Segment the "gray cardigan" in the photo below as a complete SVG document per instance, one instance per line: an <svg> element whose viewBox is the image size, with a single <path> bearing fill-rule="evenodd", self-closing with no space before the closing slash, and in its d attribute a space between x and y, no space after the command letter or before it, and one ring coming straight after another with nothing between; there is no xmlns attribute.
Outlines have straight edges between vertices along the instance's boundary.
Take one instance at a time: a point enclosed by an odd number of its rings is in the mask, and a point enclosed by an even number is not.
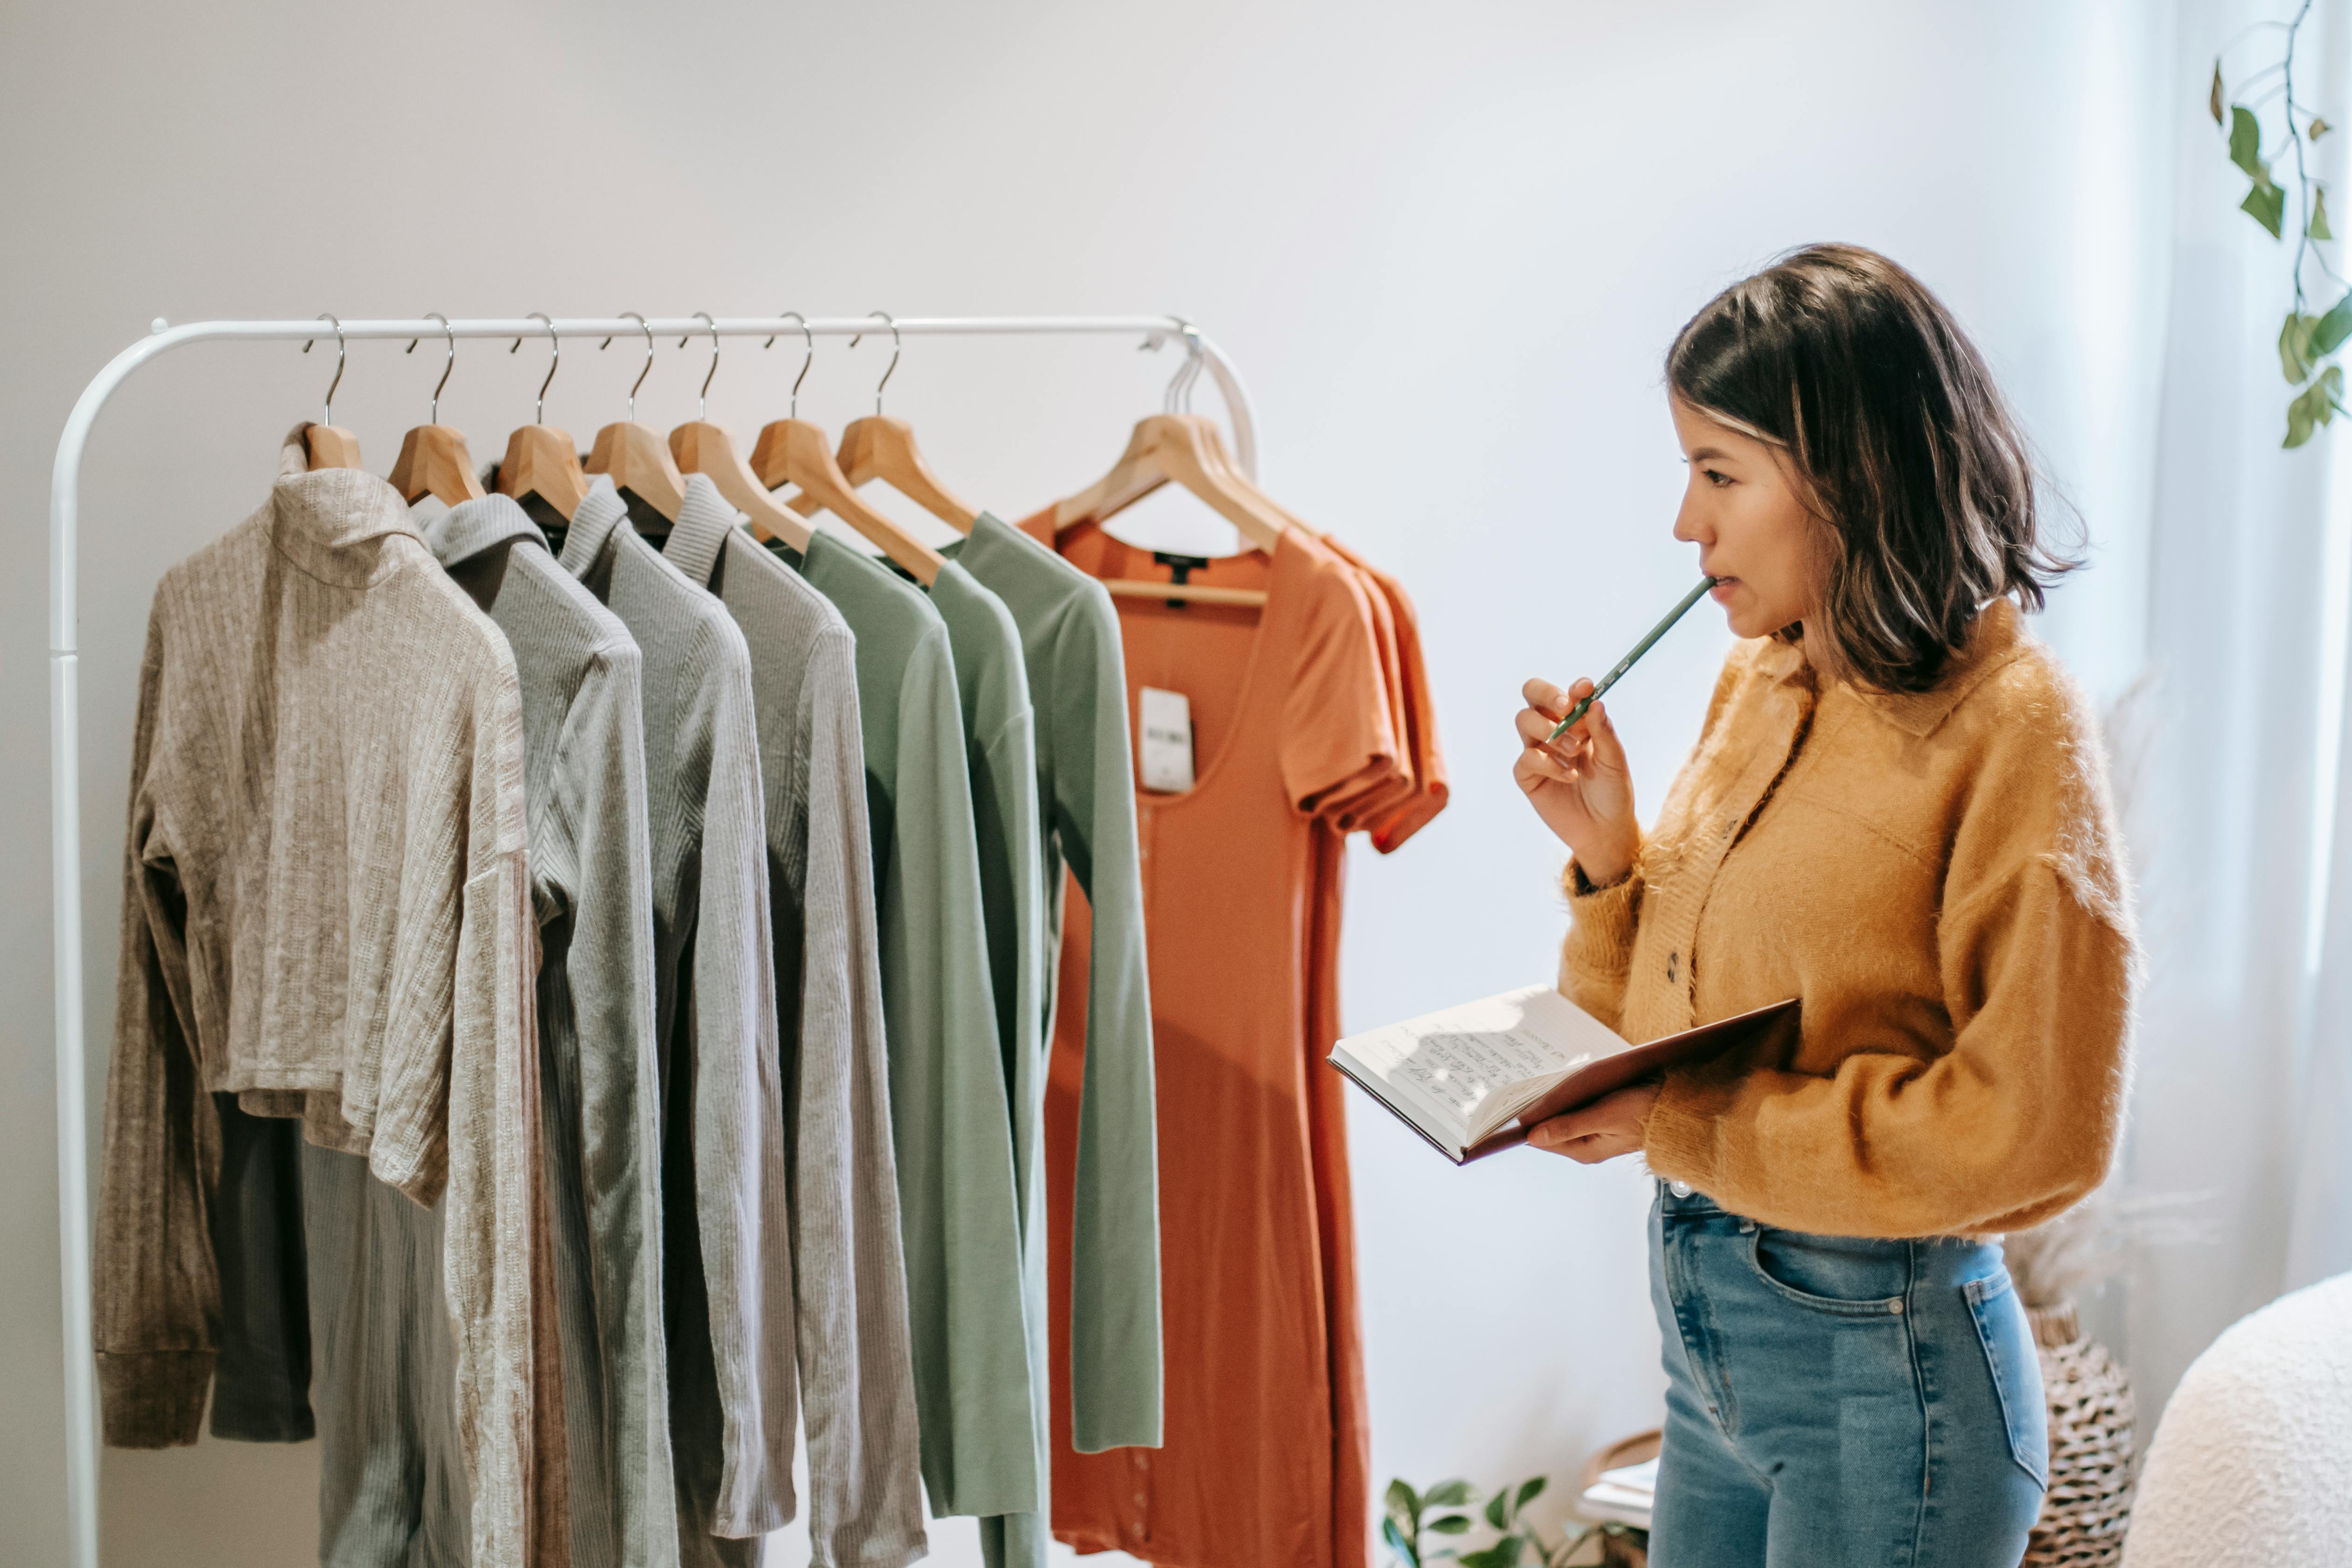
<svg viewBox="0 0 2352 1568"><path fill-rule="evenodd" d="M832 603L737 528L738 515L699 475L688 477L684 506L663 550L667 559L720 597L744 632L751 655L773 904L789 1146L792 1152L794 1321L809 1454L809 1530L814 1568L901 1568L927 1552L897 1180L891 1155L887 1067L854 635Z"/></svg>
<svg viewBox="0 0 2352 1568"><path fill-rule="evenodd" d="M626 507L608 480L600 480L573 515L559 558L625 625L643 652L657 1038L663 1053L665 1241L672 1430L687 1561L755 1557L759 1536L782 1527L793 1512L789 1463L796 1413L791 1322L792 1283L769 883L750 652L719 601L681 575L626 522ZM723 1553L711 1536L741 1542Z"/></svg>

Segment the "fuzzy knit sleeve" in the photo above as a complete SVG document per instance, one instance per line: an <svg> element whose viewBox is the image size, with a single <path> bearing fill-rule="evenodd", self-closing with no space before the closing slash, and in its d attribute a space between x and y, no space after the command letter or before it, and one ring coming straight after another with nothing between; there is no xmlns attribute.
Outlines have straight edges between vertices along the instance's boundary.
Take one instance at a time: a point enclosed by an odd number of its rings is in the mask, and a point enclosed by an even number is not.
<svg viewBox="0 0 2352 1568"><path fill-rule="evenodd" d="M1613 1030L1621 1024L1632 955L1644 886L1638 849L1632 870L1613 883L1596 889L1572 860L1563 873L1562 884L1570 903L1570 926L1562 948L1557 988L1570 1000Z"/></svg>
<svg viewBox="0 0 2352 1568"><path fill-rule="evenodd" d="M1860 1043L1828 1077L1756 1066L1670 1076L1646 1127L1645 1154L1655 1174L1689 1182L1735 1211L1776 1226L1823 1233L1879 1236L1986 1235L2028 1227L2065 1209L2104 1178L2119 1136L2127 1082L2127 1041L2136 961L2127 891L2095 730L2079 697L2069 688L2036 693L1990 724L1959 800L1936 928L1937 969L1953 1032L1951 1049L1934 1058Z"/></svg>

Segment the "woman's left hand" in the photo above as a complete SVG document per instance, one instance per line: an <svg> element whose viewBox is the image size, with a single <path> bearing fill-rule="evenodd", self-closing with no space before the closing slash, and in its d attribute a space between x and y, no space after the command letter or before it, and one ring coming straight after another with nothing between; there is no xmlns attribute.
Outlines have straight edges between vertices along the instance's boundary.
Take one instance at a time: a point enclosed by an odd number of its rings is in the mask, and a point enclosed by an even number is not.
<svg viewBox="0 0 2352 1568"><path fill-rule="evenodd" d="M1590 1166L1643 1148L1645 1122L1660 1092L1660 1082L1650 1081L1629 1085L1580 1108L1538 1124L1529 1133L1529 1146L1564 1155Z"/></svg>

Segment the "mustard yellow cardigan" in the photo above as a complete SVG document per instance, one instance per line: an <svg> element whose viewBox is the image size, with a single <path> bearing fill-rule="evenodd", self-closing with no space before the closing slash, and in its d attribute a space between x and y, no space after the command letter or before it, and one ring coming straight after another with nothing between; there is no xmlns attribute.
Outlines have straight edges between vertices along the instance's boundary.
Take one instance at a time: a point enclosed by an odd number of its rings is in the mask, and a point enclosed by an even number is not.
<svg viewBox="0 0 2352 1568"><path fill-rule="evenodd" d="M1764 639L1740 643L1725 664L1701 733L1628 877L1595 891L1571 862L1565 874L1572 916L1559 979L1562 992L1633 1040L1647 1040L1796 995L1803 1000L1801 1043L1670 1075L1644 1129L1649 1166L1769 1226L1880 1238L1992 1234L2030 1226L2067 1208L2103 1179L2125 1111L2136 956L2128 888L2095 721L2076 688L2005 599L1985 610L1938 685L1922 694L1872 694L1841 683L1822 693L1798 647Z"/></svg>

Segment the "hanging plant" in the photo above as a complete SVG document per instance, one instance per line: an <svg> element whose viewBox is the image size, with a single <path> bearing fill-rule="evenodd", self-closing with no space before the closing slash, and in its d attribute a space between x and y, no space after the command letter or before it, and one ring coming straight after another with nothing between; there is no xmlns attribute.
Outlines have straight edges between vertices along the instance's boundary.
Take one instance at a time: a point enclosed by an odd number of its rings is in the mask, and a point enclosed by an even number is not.
<svg viewBox="0 0 2352 1568"><path fill-rule="evenodd" d="M2284 33L2282 57L2242 78L2233 89L2225 83L2221 58L2217 57L2208 100L2211 119L2225 130L2228 157L2252 183L2239 207L2276 240L2283 240L2289 194L2272 170L2291 148L2297 240L2291 272L2293 302L2277 340L2281 371L2294 393L2287 404L2284 448L2299 447L2345 407L2343 366L2329 361L2352 335L2352 291L2330 264L2322 246L2334 241L2326 206L2326 189L2306 169L2305 151L2333 128L2295 96L2294 69L2300 30L2311 10L2311 0L2305 0L2291 21L2257 24L2239 37L2264 29ZM2346 290L2323 314L2309 314L2305 277L2315 267L2331 290ZM2284 117L2286 145L2265 154L2260 110L2275 102Z"/></svg>

